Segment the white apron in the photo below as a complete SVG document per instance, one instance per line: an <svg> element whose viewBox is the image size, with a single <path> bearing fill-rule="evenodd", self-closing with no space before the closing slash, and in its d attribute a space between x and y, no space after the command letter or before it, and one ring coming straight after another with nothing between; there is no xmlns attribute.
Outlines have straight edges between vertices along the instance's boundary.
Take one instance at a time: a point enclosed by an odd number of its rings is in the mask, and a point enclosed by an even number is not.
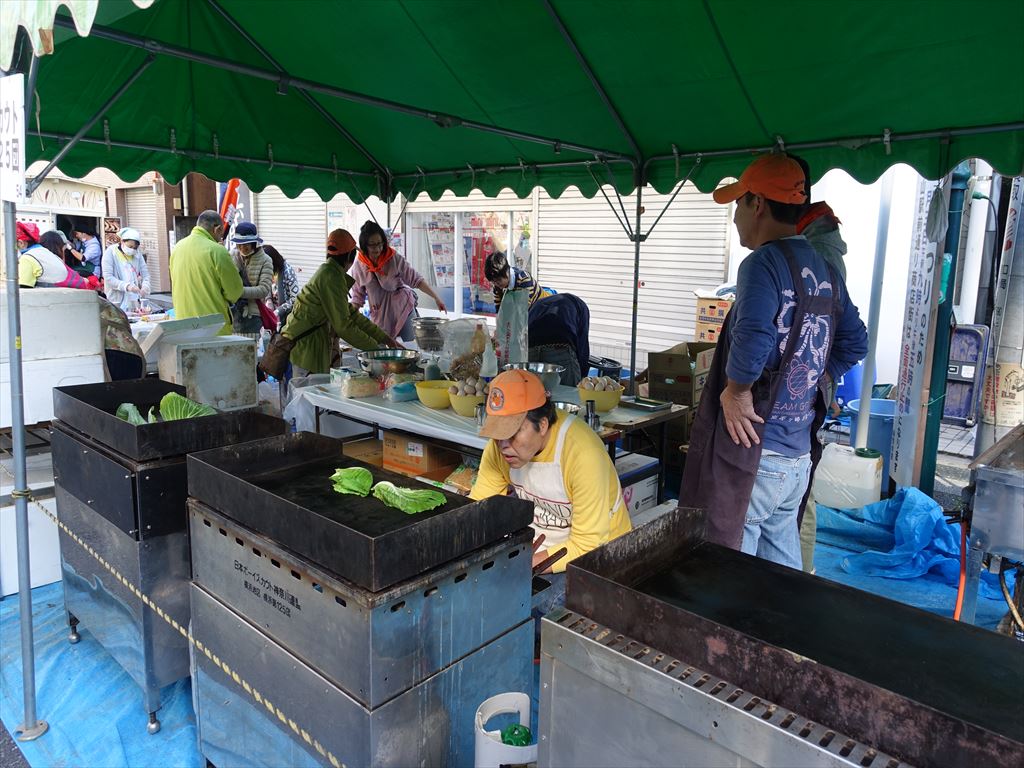
<svg viewBox="0 0 1024 768"><path fill-rule="evenodd" d="M545 535L543 549L555 550L569 541L571 530L572 504L563 479L562 458L566 434L576 416L566 414L555 437L554 459L549 462L530 461L522 468L510 468L510 480L515 496L534 503L534 520L531 526L535 531L534 539L541 534Z"/></svg>

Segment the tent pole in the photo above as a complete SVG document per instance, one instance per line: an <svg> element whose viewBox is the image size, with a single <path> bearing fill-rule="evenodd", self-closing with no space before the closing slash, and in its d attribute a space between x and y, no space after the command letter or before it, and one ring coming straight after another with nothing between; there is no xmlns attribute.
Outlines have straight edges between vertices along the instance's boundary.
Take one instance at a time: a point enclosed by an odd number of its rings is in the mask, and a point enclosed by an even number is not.
<svg viewBox="0 0 1024 768"><path fill-rule="evenodd" d="M52 169L69 153L107 110L127 91L155 60L155 56L150 54L128 79L79 130L58 152L56 156L30 181L26 183L26 197L30 197ZM26 113L30 108L26 102ZM30 98L34 97L33 93Z"/></svg>
<svg viewBox="0 0 1024 768"><path fill-rule="evenodd" d="M387 173L387 169L343 126L314 98L306 91L302 89L297 89L310 105L381 173ZM214 0L207 0L208 4L227 21L230 26L255 50L273 67L282 75L287 76L283 68L235 19Z"/></svg>
<svg viewBox="0 0 1024 768"><path fill-rule="evenodd" d="M609 158L632 160L629 155L505 128L375 97L303 78L293 78L286 72L275 72L168 44L152 39L139 37L95 24L90 31L91 37L113 41L132 47L228 71L278 83L282 87L290 87L323 94L344 100L380 108L429 120L444 128L460 127L552 147L556 152L566 150ZM57 15L54 20L54 26L74 30L74 20Z"/></svg>
<svg viewBox="0 0 1024 768"><path fill-rule="evenodd" d="M6 295L8 307L8 338L12 451L13 455L14 485L11 493L15 507L17 562L19 585L19 608L24 708L24 721L14 732L19 741L36 740L48 730L48 724L37 717L36 696L33 616L32 611L28 508L29 493L27 480L24 413L24 386L22 366L19 283L18 278L18 254L16 246L16 206L14 202L3 201L3 219L5 238ZM27 125L34 96L39 64L38 57L32 55L27 81L24 119ZM26 198L32 194L26 191Z"/></svg>
<svg viewBox="0 0 1024 768"><path fill-rule="evenodd" d="M24 722L14 732L19 741L33 740L47 732L48 724L37 718L30 558L28 524L28 500L30 496L27 484L24 413L24 385L22 373L18 271L18 254L16 248L16 211L14 202L3 201L6 263L6 293L8 308L8 348L9 352L11 431L14 462L14 489L10 492L15 504L18 578L19 582L19 607L24 705Z"/></svg>
<svg viewBox="0 0 1024 768"><path fill-rule="evenodd" d="M876 355L886 252L887 246L893 182L893 170L889 169L883 176L880 194L880 204L876 235L875 255L872 276L869 310L867 323L868 337L868 350L865 358L861 386L857 430L853 438L853 444L855 448L875 447L881 450L882 446L868 446L868 430L870 422L872 391L876 368ZM889 477L882 479L883 485L883 494L887 492Z"/></svg>
<svg viewBox="0 0 1024 768"><path fill-rule="evenodd" d="M636 185L636 215L635 228L631 236L634 243L634 260L632 306L630 365L630 394L636 397L636 358L638 315L638 298L641 243L646 236L642 234L641 219L643 211L642 200L643 178L642 166L638 166L635 173Z"/></svg>

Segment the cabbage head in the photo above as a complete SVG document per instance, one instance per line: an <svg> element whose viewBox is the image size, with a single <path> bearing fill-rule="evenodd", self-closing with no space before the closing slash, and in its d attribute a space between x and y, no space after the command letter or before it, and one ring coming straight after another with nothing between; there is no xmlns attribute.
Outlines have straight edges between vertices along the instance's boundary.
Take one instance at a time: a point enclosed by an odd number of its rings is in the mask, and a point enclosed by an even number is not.
<svg viewBox="0 0 1024 768"><path fill-rule="evenodd" d="M123 403L118 406L115 415L119 418L125 420L133 426L139 426L147 423L145 419L141 414L138 408L133 403Z"/></svg>
<svg viewBox="0 0 1024 768"><path fill-rule="evenodd" d="M365 497L369 494L373 481L372 473L364 467L338 468L331 477L334 485L334 490L339 493L356 495Z"/></svg>
<svg viewBox="0 0 1024 768"><path fill-rule="evenodd" d="M399 487L387 481L382 481L373 486L373 495L387 505L400 510L407 514L414 514L433 509L446 503L446 497L440 492L428 489L414 489Z"/></svg>
<svg viewBox="0 0 1024 768"><path fill-rule="evenodd" d="M215 415L217 411L210 406L193 401L175 392L169 392L160 400L160 416L163 421L168 421Z"/></svg>

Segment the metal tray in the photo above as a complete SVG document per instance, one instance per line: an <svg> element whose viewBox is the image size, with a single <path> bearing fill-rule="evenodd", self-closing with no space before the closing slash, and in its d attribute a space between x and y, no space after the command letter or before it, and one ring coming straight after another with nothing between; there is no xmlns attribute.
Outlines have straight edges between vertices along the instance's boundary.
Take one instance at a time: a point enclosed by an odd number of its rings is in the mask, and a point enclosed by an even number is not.
<svg viewBox="0 0 1024 768"><path fill-rule="evenodd" d="M1019 644L1009 638L702 541L706 521L701 510L678 509L568 564L566 607L750 691L917 765L1024 764L1024 724L1019 715L1020 690L1024 690L1024 655Z"/></svg>
<svg viewBox="0 0 1024 768"><path fill-rule="evenodd" d="M365 466L373 472L375 481L388 480L400 486L417 487L422 483L343 456L341 441L309 433L301 433L188 455L189 495L328 571L375 593L528 526L533 520L533 506L527 502L510 497L495 497L478 502L438 489L448 500L441 508L408 516L371 496L363 497L335 493L329 478L337 467Z"/></svg>
<svg viewBox="0 0 1024 768"><path fill-rule="evenodd" d="M660 411L669 410L673 403L669 401L665 401L641 397L625 396L620 399L620 406L636 409L655 412Z"/></svg>
<svg viewBox="0 0 1024 768"><path fill-rule="evenodd" d="M227 412L199 418L134 426L115 415L118 405L131 401L145 416L150 406L158 406L161 398L170 391L186 396L185 387L152 378L135 380L59 387L53 389L55 418L88 437L135 461L142 461L179 456L193 452L287 433L287 424L281 419L253 410Z"/></svg>

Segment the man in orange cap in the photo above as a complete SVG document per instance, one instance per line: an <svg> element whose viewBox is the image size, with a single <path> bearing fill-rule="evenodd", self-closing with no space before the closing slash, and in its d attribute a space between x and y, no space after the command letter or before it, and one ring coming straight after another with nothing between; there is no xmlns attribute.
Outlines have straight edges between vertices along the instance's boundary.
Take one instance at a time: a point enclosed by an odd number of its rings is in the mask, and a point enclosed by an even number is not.
<svg viewBox="0 0 1024 768"><path fill-rule="evenodd" d="M693 426L680 495L680 505L707 510L708 540L799 569L801 564L798 518L812 469L822 449L815 436L825 414L828 382L841 376L867 353L866 330L840 276L796 230L806 206L805 174L798 162L783 154L768 154L753 160L737 181L713 192L717 203L736 203L734 221L742 246L754 250L740 265L734 306L726 319Z"/></svg>
<svg viewBox="0 0 1024 768"><path fill-rule="evenodd" d="M347 298L354 281L347 272L355 260L357 248L354 238L346 229L336 229L329 234L326 245L326 261L302 289L297 297L282 333L284 337L295 343L290 355L294 376L303 376L312 373L328 373L337 349L336 338L341 338L359 350L372 349L379 346L398 347L397 342L351 306Z"/></svg>
<svg viewBox="0 0 1024 768"><path fill-rule="evenodd" d="M486 408L486 421L478 434L489 438L470 497L476 500L511 493L534 504L535 540L545 536L534 556L535 565L564 547L567 553L550 568L552 584L544 607L550 608L564 597L564 572L567 562L629 531L631 526L615 468L599 436L582 420L555 408L539 377L525 370L508 370L491 381Z"/></svg>

